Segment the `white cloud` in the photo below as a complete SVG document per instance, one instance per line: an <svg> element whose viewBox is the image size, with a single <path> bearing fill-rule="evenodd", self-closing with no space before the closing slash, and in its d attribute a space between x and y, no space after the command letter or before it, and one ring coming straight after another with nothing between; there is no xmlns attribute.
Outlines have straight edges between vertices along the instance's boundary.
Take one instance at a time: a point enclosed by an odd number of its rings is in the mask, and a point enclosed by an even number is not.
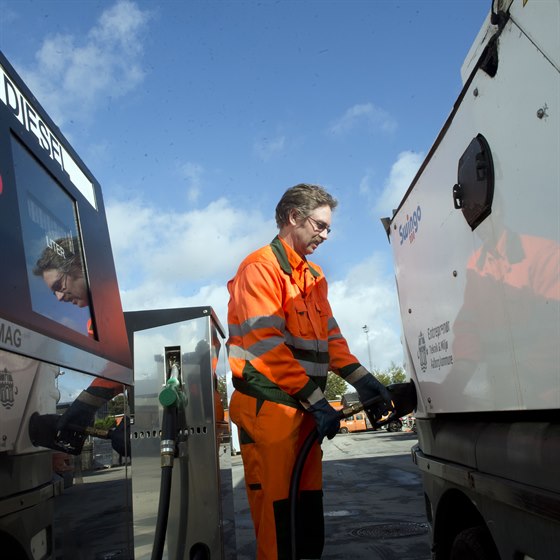
<svg viewBox="0 0 560 560"><path fill-rule="evenodd" d="M187 200L193 203L197 201L201 191L201 181L204 170L201 165L191 162L187 162L181 166L181 174L187 184Z"/></svg>
<svg viewBox="0 0 560 560"><path fill-rule="evenodd" d="M366 368L370 368L369 356L371 355L372 369L387 369L393 361L399 365L403 363L403 353L400 338L400 326L394 303L397 299L395 283L393 277L384 277L379 271L387 269L383 259L389 257L379 254L374 254L354 266L343 280L331 283L329 287L329 298L334 315L344 335L349 343L351 350ZM369 332L367 337L363 329L366 324Z"/></svg>
<svg viewBox="0 0 560 560"><path fill-rule="evenodd" d="M253 151L257 156L257 157L263 161L267 161L284 151L286 139L284 135L281 135L274 138L263 138L255 142L253 146Z"/></svg>
<svg viewBox="0 0 560 560"><path fill-rule="evenodd" d="M359 187L359 192L361 195L370 196L372 189L371 184L373 176L373 172L368 170L365 174L360 181Z"/></svg>
<svg viewBox="0 0 560 560"><path fill-rule="evenodd" d="M384 110L376 106L372 103L357 104L349 108L342 116L337 119L330 125L329 130L330 134L338 135L346 133L355 128L365 123L369 127L375 130L380 130L384 132L390 133L395 131L397 127L396 121Z"/></svg>
<svg viewBox="0 0 560 560"><path fill-rule="evenodd" d="M272 239L277 231L273 219L266 220L257 212L237 209L231 205L227 199L222 198L210 203L206 208L182 212L165 212L138 200L110 201L107 206L107 214L119 281L123 290L158 291L165 293L169 299L183 293L188 285L199 285L204 282L209 283L217 279L224 282L235 273L236 268L246 254Z"/></svg>
<svg viewBox="0 0 560 560"><path fill-rule="evenodd" d="M202 306L213 306L223 326L227 329L227 282L234 274L241 261L247 254L270 241L277 231L273 219L265 220L257 211L235 209L227 199L222 198L211 203L205 208L182 213L162 212L140 201L110 201L107 205L107 213L114 255L124 309L128 310ZM336 317L350 345L351 350L365 366L369 368L368 348L363 325L368 324L373 367L385 369L393 362L402 363L402 351L399 335L400 329L395 312L396 293L393 279L383 277L380 271L388 269L380 255L373 255L352 267L345 278L330 285L330 300Z"/></svg>
<svg viewBox="0 0 560 560"><path fill-rule="evenodd" d="M373 210L384 215L391 216L393 209L397 208L424 159L424 154L408 151L406 151L399 154L396 162L392 165L389 177L385 183L383 190L378 199Z"/></svg>
<svg viewBox="0 0 560 560"><path fill-rule="evenodd" d="M121 296L123 309L128 310L165 309L210 306L214 309L222 327L226 329L228 293L226 283L220 284L210 284L202 287L193 294L188 296L178 292L174 293L169 291L157 283L148 282L129 290L121 290Z"/></svg>
<svg viewBox="0 0 560 560"><path fill-rule="evenodd" d="M112 97L122 96L134 88L143 80L144 74L141 64L143 38L150 16L149 11L142 11L135 3L128 0L120 0L103 12L97 22L85 36L65 34L56 34L47 37L36 55L37 63L34 69L22 69L21 73L27 84L60 127L70 119L87 120L101 98L105 100L109 92Z"/></svg>

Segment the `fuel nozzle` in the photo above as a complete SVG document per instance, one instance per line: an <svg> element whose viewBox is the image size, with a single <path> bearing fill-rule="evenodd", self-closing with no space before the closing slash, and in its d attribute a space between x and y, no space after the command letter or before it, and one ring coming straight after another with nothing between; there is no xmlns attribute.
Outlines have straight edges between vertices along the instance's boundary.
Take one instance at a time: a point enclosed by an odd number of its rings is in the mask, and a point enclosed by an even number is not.
<svg viewBox="0 0 560 560"><path fill-rule="evenodd" d="M180 382L177 377L170 377L160 392L159 397L159 401L163 408L184 406L186 402L185 396L182 390Z"/></svg>
<svg viewBox="0 0 560 560"><path fill-rule="evenodd" d="M87 436L92 436L97 438L111 440L113 449L121 455L130 457L130 446L126 441L129 432L130 420L127 416L118 426L108 429L103 429L92 426L83 426L66 422L61 429L62 415L54 414L40 414L36 412L30 416L28 431L30 439L34 446L43 447L73 455L79 455L82 450L83 442ZM72 442L68 442L68 433L74 435ZM79 434L79 439L74 434ZM76 441L80 442L77 446Z"/></svg>
<svg viewBox="0 0 560 560"><path fill-rule="evenodd" d="M391 420L405 416L415 410L417 405L417 398L415 386L412 381L405 383L397 383L386 386L391 395L391 409L381 396L377 396L362 403L354 403L341 410L342 417L347 417L361 411L365 412L372 426L380 427L390 422Z"/></svg>
<svg viewBox="0 0 560 560"><path fill-rule="evenodd" d="M413 382L409 381L408 383L397 383L386 386L391 395L394 408L393 413L393 417L399 418L407 415L416 410L417 404L417 395L415 386Z"/></svg>
<svg viewBox="0 0 560 560"><path fill-rule="evenodd" d="M177 417L178 407L185 404L185 398L180 386L180 383L176 377L170 377L160 392L159 397L159 401L163 407L162 432L160 447L161 461L161 467L172 467L175 454L175 449L177 426Z"/></svg>
<svg viewBox="0 0 560 560"><path fill-rule="evenodd" d="M394 413L395 407L394 401L387 402L383 397L378 396L363 403L363 409L369 420L372 426L380 427L395 417Z"/></svg>
<svg viewBox="0 0 560 560"><path fill-rule="evenodd" d="M178 406L185 405L184 398L184 393L182 389L183 384L181 364L181 350L180 346L167 346L164 350L165 373L164 386L159 395L159 400L163 407Z"/></svg>
<svg viewBox="0 0 560 560"><path fill-rule="evenodd" d="M176 442L178 409L186 406L186 398L182 388L181 361L181 351L179 346L165 347L165 383L159 394L159 401L163 408L162 431L160 448L161 460L161 467L173 467L173 462L175 455L175 446Z"/></svg>

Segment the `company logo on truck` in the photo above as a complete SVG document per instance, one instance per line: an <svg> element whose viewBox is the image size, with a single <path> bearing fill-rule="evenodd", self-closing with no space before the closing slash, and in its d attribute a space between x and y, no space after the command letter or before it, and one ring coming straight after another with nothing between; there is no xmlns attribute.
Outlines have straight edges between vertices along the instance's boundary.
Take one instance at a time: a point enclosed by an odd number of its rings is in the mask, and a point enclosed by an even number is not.
<svg viewBox="0 0 560 560"><path fill-rule="evenodd" d="M429 366L431 370L438 370L444 367L453 365L453 358L448 337L450 333L450 321L443 321L445 322L427 328L427 342L424 332L420 331L418 337L418 346L417 355L422 372L426 372Z"/></svg>
<svg viewBox="0 0 560 560"><path fill-rule="evenodd" d="M418 357L422 371L426 373L428 360L427 359L427 351L425 339L424 335L422 331L420 331L418 342Z"/></svg>
<svg viewBox="0 0 560 560"><path fill-rule="evenodd" d="M9 371L5 367L4 370L0 371L0 403L3 407L7 409L11 409L14 404L15 400L15 395L17 395L17 387L14 387L13 377Z"/></svg>
<svg viewBox="0 0 560 560"><path fill-rule="evenodd" d="M420 204L417 208L411 215L407 214L405 223L400 225L398 229L400 237L400 246L408 239L411 244L414 240L418 231L421 218L422 214Z"/></svg>
<svg viewBox="0 0 560 560"><path fill-rule="evenodd" d="M450 334L450 321L445 321L432 327L428 327L427 331L428 337L428 352L430 356L430 367L434 370L453 365L453 356L450 349L450 344L448 338Z"/></svg>

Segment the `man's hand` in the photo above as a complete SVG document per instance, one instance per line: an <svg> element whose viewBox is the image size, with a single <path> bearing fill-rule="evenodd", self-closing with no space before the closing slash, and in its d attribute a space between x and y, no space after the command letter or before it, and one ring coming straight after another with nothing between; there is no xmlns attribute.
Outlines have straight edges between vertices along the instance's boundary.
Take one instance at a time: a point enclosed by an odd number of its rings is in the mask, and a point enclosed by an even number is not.
<svg viewBox="0 0 560 560"><path fill-rule="evenodd" d="M382 401L368 408L369 410L373 410L376 418L380 419L394 409L391 394L386 387L375 378L369 371L368 373L353 383L353 385L357 392L360 400L363 404L376 397L381 397Z"/></svg>
<svg viewBox="0 0 560 560"><path fill-rule="evenodd" d="M100 398L92 394L85 389L62 415L57 424L57 440L66 447L69 454L80 455L86 437L85 428L90 427L94 424L96 411L106 400Z"/></svg>
<svg viewBox="0 0 560 560"><path fill-rule="evenodd" d="M87 404L85 408L82 403L74 402L71 406L60 418L57 425L57 440L67 448L67 452L76 455L80 454L87 435L84 430L87 427L93 425L95 414L95 410L91 411L87 409Z"/></svg>
<svg viewBox="0 0 560 560"><path fill-rule="evenodd" d="M322 398L317 402L309 407L307 410L313 414L317 427L319 443L321 443L326 435L327 439L332 439L338 432L340 428L340 415L328 402L326 398Z"/></svg>
<svg viewBox="0 0 560 560"><path fill-rule="evenodd" d="M129 457L131 456L129 436L130 420L128 416L125 416L118 426L110 431L110 436L112 447L119 455Z"/></svg>

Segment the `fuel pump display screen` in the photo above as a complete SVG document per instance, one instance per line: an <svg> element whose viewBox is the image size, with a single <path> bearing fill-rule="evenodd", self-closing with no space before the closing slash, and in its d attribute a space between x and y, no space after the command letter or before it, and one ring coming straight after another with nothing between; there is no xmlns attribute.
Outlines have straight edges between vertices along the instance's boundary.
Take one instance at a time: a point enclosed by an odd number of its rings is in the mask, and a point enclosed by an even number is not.
<svg viewBox="0 0 560 560"><path fill-rule="evenodd" d="M75 201L17 139L12 135L12 150L21 223L21 227L32 310L73 330L95 338L88 285Z"/></svg>

